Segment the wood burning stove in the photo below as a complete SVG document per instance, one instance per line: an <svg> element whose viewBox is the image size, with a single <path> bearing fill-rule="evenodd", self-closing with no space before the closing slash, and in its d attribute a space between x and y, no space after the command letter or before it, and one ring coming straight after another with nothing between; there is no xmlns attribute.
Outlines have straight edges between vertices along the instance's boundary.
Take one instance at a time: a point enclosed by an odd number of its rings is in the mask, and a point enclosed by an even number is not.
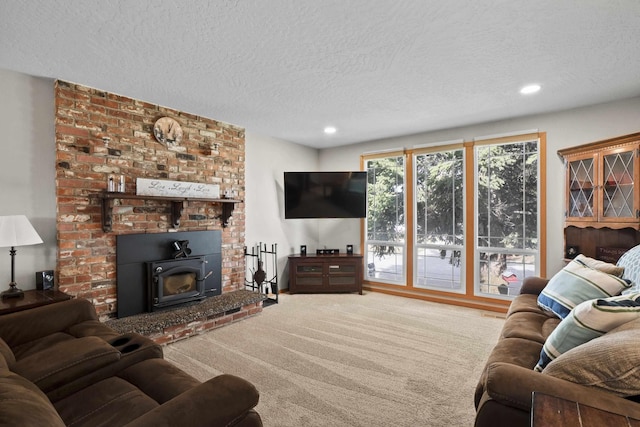
<svg viewBox="0 0 640 427"><path fill-rule="evenodd" d="M221 230L208 230L206 231L194 231L159 233L125 234L116 236L117 278L117 309L119 318L152 311L171 306L178 303L189 302L191 298L195 300L222 294L221 272L222 268ZM164 287L157 288L149 278L150 263L170 263L161 265L163 276L157 278L164 283L165 278L178 274L179 270L169 270L183 263L190 268L199 269L202 264L193 264L193 260L203 258L205 273L192 272L195 277L194 290L192 285L174 284L174 278L170 279L167 291ZM150 307L157 297L160 306ZM199 286L204 286L204 290Z"/></svg>
<svg viewBox="0 0 640 427"><path fill-rule="evenodd" d="M205 271L206 262L203 256L198 257L182 258L161 261L147 262L148 293L149 297L148 306L148 311L154 311L178 304L200 300L206 298L204 285L207 275Z"/></svg>

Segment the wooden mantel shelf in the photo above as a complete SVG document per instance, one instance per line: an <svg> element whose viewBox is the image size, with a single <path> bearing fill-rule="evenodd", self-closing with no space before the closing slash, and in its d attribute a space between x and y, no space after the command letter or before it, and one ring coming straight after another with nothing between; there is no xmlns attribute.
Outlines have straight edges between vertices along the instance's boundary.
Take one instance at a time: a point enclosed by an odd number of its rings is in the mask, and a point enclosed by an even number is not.
<svg viewBox="0 0 640 427"><path fill-rule="evenodd" d="M100 196L102 204L102 227L104 232L111 232L113 223L113 208L115 199L122 200L126 199L149 200L166 201L171 202L171 219L173 228L179 228L184 202L189 201L193 201L222 204L222 226L226 227L235 207L236 202L241 204L242 200L225 198L219 199L198 198L184 197L174 197L139 195L116 192L101 192Z"/></svg>

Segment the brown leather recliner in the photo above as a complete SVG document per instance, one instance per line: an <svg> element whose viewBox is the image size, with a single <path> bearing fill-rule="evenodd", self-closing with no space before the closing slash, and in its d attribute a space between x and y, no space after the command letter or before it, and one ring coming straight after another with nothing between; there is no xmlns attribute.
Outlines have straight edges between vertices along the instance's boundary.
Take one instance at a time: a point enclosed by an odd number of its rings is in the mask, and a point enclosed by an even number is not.
<svg viewBox="0 0 640 427"><path fill-rule="evenodd" d="M99 321L93 306L88 300L76 299L0 316L0 415L3 425L92 426L106 425L113 426L262 426L262 421L254 409L260 395L253 385L241 378L230 375L221 375L202 383L162 358L162 348L151 340L138 334L119 334Z"/></svg>

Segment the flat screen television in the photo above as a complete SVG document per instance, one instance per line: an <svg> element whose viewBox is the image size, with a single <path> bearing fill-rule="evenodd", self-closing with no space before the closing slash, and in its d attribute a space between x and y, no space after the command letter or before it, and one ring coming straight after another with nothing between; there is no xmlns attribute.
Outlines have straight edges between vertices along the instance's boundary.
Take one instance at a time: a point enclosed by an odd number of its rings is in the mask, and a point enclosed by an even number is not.
<svg viewBox="0 0 640 427"><path fill-rule="evenodd" d="M347 171L345 172L284 172L285 219L314 218L364 218L366 214L366 201L367 173L363 171Z"/></svg>

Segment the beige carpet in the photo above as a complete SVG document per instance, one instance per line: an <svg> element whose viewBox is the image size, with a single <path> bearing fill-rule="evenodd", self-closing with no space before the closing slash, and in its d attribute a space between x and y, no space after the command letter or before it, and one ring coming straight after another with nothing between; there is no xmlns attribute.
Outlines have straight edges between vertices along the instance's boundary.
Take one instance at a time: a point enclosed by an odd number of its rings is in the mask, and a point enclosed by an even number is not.
<svg viewBox="0 0 640 427"><path fill-rule="evenodd" d="M238 375L252 382L262 394L257 408L266 426L472 426L474 417L473 396L475 386L490 350L496 341L503 322L497 315L486 312L369 292L362 296L355 294L280 294L280 303L266 308L257 316L165 347L165 357L202 381L225 372Z"/></svg>

